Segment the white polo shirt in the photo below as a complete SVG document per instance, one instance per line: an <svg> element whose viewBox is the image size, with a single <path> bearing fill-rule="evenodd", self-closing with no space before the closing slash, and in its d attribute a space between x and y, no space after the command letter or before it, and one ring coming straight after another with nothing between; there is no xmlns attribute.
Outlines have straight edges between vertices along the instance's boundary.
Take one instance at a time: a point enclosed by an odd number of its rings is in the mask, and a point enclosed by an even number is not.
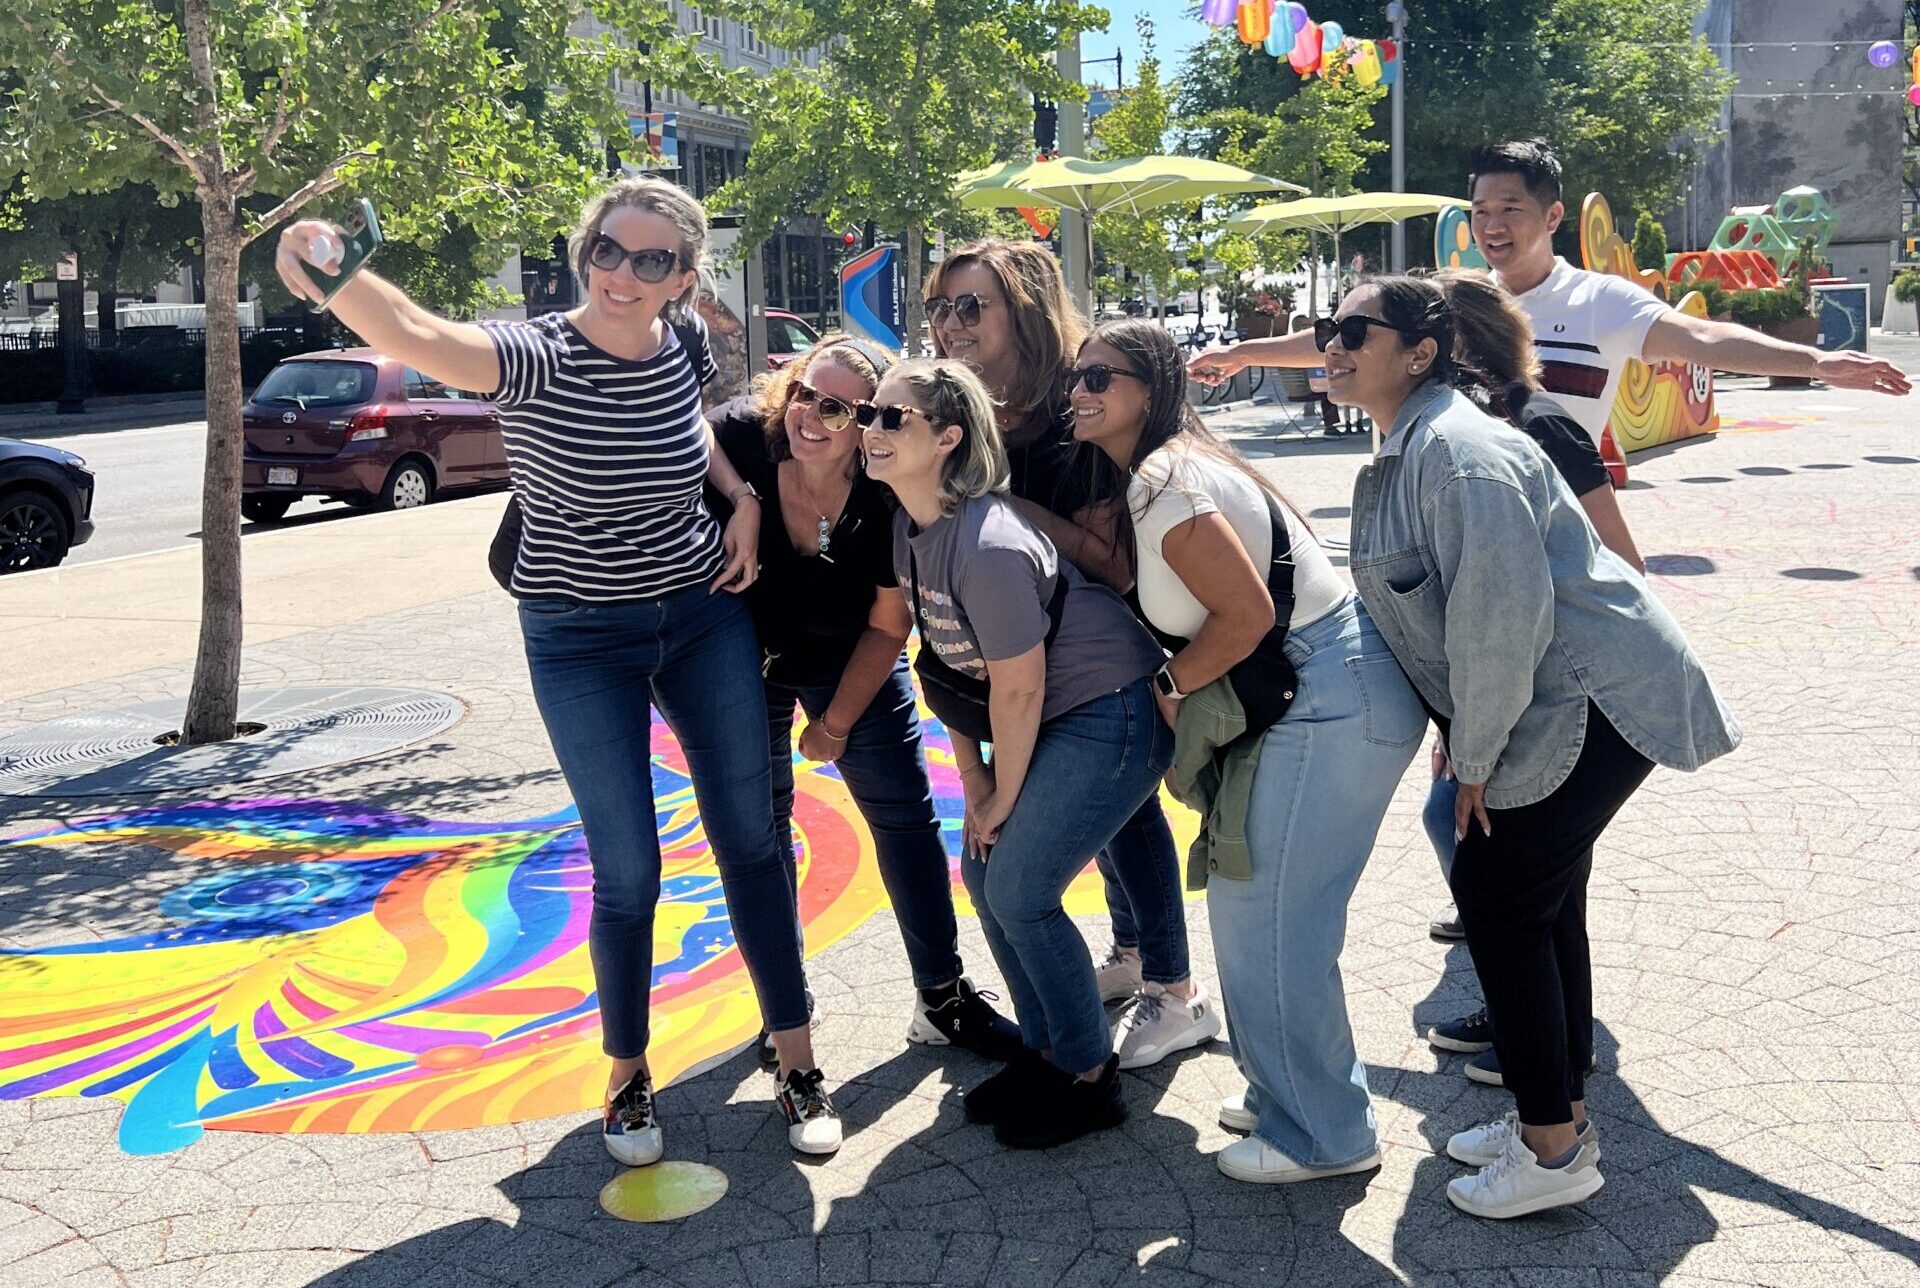
<svg viewBox="0 0 1920 1288"><path fill-rule="evenodd" d="M1672 311L1669 305L1633 282L1615 275L1574 268L1564 258L1556 257L1552 271L1539 285L1514 297L1531 321L1536 347L1543 365L1542 384L1599 445L1606 427L1628 359L1641 359L1646 336L1656 321Z"/></svg>

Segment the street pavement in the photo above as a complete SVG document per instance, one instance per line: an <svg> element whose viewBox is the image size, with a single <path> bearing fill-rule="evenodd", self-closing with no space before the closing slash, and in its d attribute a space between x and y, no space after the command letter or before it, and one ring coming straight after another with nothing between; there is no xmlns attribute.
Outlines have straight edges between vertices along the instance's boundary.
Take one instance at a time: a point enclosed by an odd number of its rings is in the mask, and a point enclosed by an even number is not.
<svg viewBox="0 0 1920 1288"><path fill-rule="evenodd" d="M1403 781L1351 908L1343 976L1386 1151L1378 1173L1300 1186L1247 1187L1218 1176L1211 1156L1230 1140L1213 1116L1237 1075L1220 1045L1126 1076L1127 1126L1044 1154L1008 1153L961 1117L956 1094L986 1071L975 1059L906 1045L911 988L896 931L884 910L808 962L825 1018L815 1038L849 1128L837 1158L801 1161L787 1150L765 1076L743 1055L661 1094L669 1157L710 1163L729 1174L729 1195L705 1214L668 1225L623 1224L599 1210L596 1194L617 1172L585 1114L462 1131L380 1135L211 1133L175 1153L128 1156L115 1143L121 1107L110 1099L0 1099L0 1284L23 1285L819 1284L1643 1285L1920 1285L1920 767L1920 538L1920 403L1731 381L1721 399L1724 433L1635 456L1623 508L1653 569L1652 579L1746 729L1741 750L1695 775L1658 771L1599 847L1591 896L1599 1071L1588 1084L1608 1186L1586 1206L1515 1223L1479 1223L1447 1207L1445 1136L1508 1107L1417 1035L1475 1003L1464 951L1431 943L1425 927L1446 894L1419 825L1420 764ZM399 754L269 784L271 792L468 821L535 818L568 800L529 694L510 602L485 580L482 557L500 497L265 533L249 541L249 684L386 683L458 693L472 712L448 734ZM6 579L0 597L0 735L38 720L186 693L192 654L193 557L178 552ZM208 856L107 839L90 847L7 847L4 840L115 806L0 802L0 947L24 950L148 931L183 883L215 870ZM1208 418L1272 475L1337 549L1365 442L1276 434L1271 408L1236 406ZM1212 989L1215 971L1203 902L1188 905L1196 973ZM962 953L982 986L998 984L976 921L962 919ZM1104 918L1088 916L1088 941L1104 944Z"/></svg>

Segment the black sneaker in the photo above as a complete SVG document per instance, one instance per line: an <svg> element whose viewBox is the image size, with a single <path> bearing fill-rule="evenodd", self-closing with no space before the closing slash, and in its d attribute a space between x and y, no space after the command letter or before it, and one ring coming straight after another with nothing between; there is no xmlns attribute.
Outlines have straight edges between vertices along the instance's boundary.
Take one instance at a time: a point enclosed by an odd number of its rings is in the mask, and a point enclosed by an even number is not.
<svg viewBox="0 0 1920 1288"><path fill-rule="evenodd" d="M1012 1060L1024 1047L1018 1027L989 1005L989 999L997 1000L997 994L977 990L968 978L963 977L957 982L954 995L939 1005L933 1007L921 996L916 995L915 1010L907 1035L911 1042L935 1046L956 1045L989 1059L1004 1061Z"/></svg>
<svg viewBox="0 0 1920 1288"><path fill-rule="evenodd" d="M779 1063L778 1054L769 1031L763 1029L755 1043L756 1054L760 1063L766 1068L775 1069ZM810 988L805 993L809 1018L809 1031L818 1029L822 1019L822 1015L816 1003L815 997Z"/></svg>
<svg viewBox="0 0 1920 1288"><path fill-rule="evenodd" d="M981 1082L963 1096L963 1107L968 1122L996 1124L1016 1106L1031 1099L1053 1068L1037 1051L1023 1046L1011 1055L1004 1068Z"/></svg>
<svg viewBox="0 0 1920 1288"><path fill-rule="evenodd" d="M1504 1087L1504 1080L1497 1053L1489 1047L1465 1063L1464 1071L1469 1080L1488 1086ZM1597 1066L1597 1056L1590 1056L1585 1074L1592 1074Z"/></svg>
<svg viewBox="0 0 1920 1288"><path fill-rule="evenodd" d="M1440 942L1462 942L1466 936L1456 905L1450 902L1430 920L1430 938Z"/></svg>
<svg viewBox="0 0 1920 1288"><path fill-rule="evenodd" d="M1432 1046L1439 1049L1466 1054L1477 1054L1491 1050L1492 1044L1492 1030L1487 1010L1483 1007L1472 1014L1428 1027L1426 1038Z"/></svg>
<svg viewBox="0 0 1920 1288"><path fill-rule="evenodd" d="M779 1085L775 1100L787 1121L790 1145L797 1151L818 1155L835 1153L842 1144L842 1126L837 1112L824 1088L824 1073L818 1069L804 1071L794 1070Z"/></svg>
<svg viewBox="0 0 1920 1288"><path fill-rule="evenodd" d="M645 1166L658 1161L663 1153L663 1134L656 1117L652 1084L646 1074L635 1075L608 1103L603 1114L603 1142L609 1153L618 1161L629 1166Z"/></svg>
<svg viewBox="0 0 1920 1288"><path fill-rule="evenodd" d="M1031 1095L1015 1106L995 1125L996 1138L1009 1148L1036 1149L1049 1148L1125 1122L1127 1112L1118 1078L1118 1055L1110 1056L1097 1079L1086 1082L1050 1065Z"/></svg>

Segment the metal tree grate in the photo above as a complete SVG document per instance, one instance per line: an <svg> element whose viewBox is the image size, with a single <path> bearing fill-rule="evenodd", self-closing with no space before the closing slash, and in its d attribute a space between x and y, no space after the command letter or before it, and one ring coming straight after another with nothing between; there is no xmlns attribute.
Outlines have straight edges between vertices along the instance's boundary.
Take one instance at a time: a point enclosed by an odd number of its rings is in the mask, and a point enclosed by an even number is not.
<svg viewBox="0 0 1920 1288"><path fill-rule="evenodd" d="M263 732L224 743L197 747L157 746L156 738L180 726L185 699L174 699L57 719L0 736L0 796L67 798L198 790L324 768L397 750L448 729L466 713L465 703L452 695L420 690L365 686L328 686L245 691L240 696L240 720L265 725Z"/></svg>

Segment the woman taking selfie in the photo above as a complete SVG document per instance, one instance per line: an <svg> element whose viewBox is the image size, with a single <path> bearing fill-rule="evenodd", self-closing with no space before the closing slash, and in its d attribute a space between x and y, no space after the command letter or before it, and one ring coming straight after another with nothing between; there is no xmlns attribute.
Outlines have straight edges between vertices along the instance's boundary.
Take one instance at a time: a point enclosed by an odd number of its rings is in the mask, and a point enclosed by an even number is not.
<svg viewBox="0 0 1920 1288"><path fill-rule="evenodd" d="M682 748L725 893L732 927L779 1054L778 1102L795 1149L815 1154L837 1150L842 1130L812 1052L792 886L775 838L758 649L741 591L754 579L758 508L750 485L716 452L700 409L701 368L679 342L673 326L694 323L691 305L706 265L707 227L700 204L682 190L655 178L618 180L590 202L569 244L585 303L526 323L460 324L429 313L372 272L358 271L332 298L331 311L366 343L436 380L485 393L497 403L524 531L511 575L536 702L582 820L594 875L589 941L609 1070L602 1138L615 1159L651 1164L664 1150L647 1060L654 921L661 871L650 756L651 707L657 707ZM306 270L333 227L302 220L280 238L276 268L298 298L322 298ZM708 475L738 508L724 535L700 499Z"/></svg>

